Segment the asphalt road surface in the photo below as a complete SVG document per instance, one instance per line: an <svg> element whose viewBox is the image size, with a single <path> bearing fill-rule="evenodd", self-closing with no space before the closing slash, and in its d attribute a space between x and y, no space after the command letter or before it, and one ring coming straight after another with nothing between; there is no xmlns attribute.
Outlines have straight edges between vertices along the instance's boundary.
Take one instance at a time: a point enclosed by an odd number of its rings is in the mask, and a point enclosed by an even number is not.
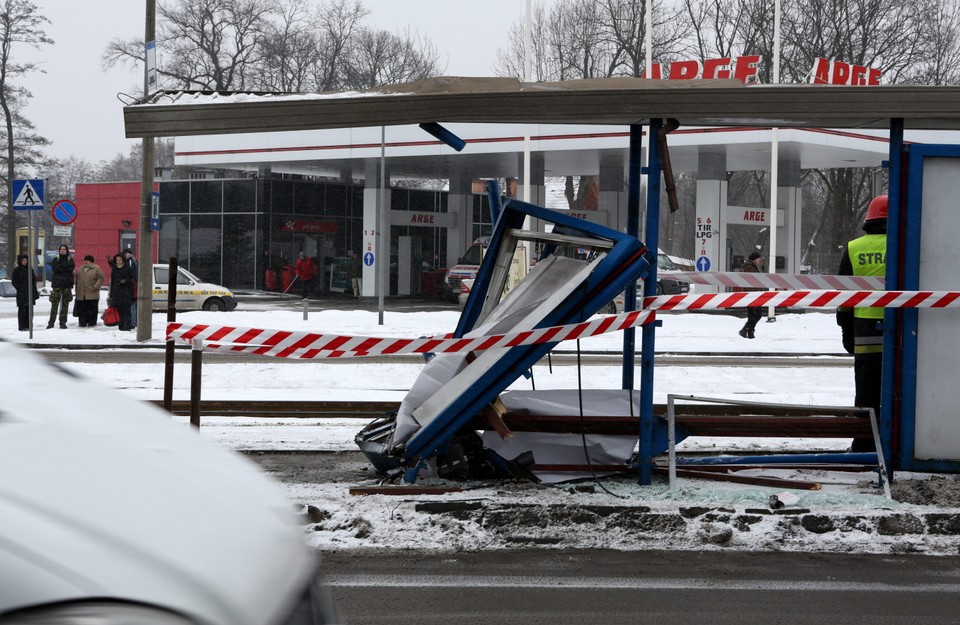
<svg viewBox="0 0 960 625"><path fill-rule="evenodd" d="M341 619L348 624L489 625L571 624L583 625L650 624L724 625L943 624L960 622L960 557L850 555L838 554L707 552L642 552L528 550L445 554L396 551L324 553L325 574Z"/></svg>

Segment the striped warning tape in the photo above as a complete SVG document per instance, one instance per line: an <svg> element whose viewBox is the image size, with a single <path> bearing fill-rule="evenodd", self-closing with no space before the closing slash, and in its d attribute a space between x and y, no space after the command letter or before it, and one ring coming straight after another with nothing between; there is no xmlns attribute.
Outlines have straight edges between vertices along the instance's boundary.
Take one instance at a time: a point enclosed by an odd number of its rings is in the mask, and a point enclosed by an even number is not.
<svg viewBox="0 0 960 625"><path fill-rule="evenodd" d="M881 308L960 308L960 291L861 291L816 290L812 291L770 291L662 296L644 298L644 309L660 311L701 310L771 306L806 308L868 307Z"/></svg>
<svg viewBox="0 0 960 625"><path fill-rule="evenodd" d="M671 272L658 272L658 278L666 278L698 284L742 288L765 288L803 290L882 290L884 286L884 278L880 276L857 276L757 273L735 272Z"/></svg>
<svg viewBox="0 0 960 625"><path fill-rule="evenodd" d="M411 339L337 335L250 328L172 323L167 325L166 339L191 343L202 340L204 348L288 358L310 359L321 358L338 358L420 353L460 353L518 346L566 341L618 331L644 324L653 319L654 313L648 309L620 314L598 317L586 322L505 334L458 338L434 337Z"/></svg>
<svg viewBox="0 0 960 625"><path fill-rule="evenodd" d="M772 291L662 296L644 299L644 310L597 317L589 321L507 334L454 338L447 336L412 339L338 335L200 324L188 325L172 323L167 325L166 339L191 343L202 341L205 348L286 358L310 359L321 358L342 358L419 353L459 353L546 343L553 343L603 334L641 325L653 319L654 311L687 311L772 306L804 308L870 307L891 308L960 308L960 291Z"/></svg>

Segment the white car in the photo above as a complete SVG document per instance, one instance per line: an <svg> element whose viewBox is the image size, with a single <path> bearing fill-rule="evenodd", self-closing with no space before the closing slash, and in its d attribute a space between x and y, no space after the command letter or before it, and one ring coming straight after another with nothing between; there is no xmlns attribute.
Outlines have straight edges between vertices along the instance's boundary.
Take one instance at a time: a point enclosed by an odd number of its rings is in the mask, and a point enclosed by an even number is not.
<svg viewBox="0 0 960 625"><path fill-rule="evenodd" d="M317 575L318 559L306 545L292 505L284 492L251 462L196 433L161 410L66 371L13 344L0 341L0 397L0 581L0 623L21 625L128 624L187 625L315 625L333 621L331 606Z"/></svg>
<svg viewBox="0 0 960 625"><path fill-rule="evenodd" d="M230 290L219 285L205 282L190 272L178 267L177 282L176 309L180 311L198 310L213 311L230 311L236 308L237 300ZM169 287L169 266L165 264L154 264L153 307L154 312L166 310Z"/></svg>

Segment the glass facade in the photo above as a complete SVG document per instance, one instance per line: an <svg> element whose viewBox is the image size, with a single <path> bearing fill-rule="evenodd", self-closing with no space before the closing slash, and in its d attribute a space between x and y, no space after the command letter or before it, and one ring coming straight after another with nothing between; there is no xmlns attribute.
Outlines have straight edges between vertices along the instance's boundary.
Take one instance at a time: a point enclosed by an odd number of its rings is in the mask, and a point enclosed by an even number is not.
<svg viewBox="0 0 960 625"><path fill-rule="evenodd" d="M363 190L361 186L305 180L279 179L205 179L160 182L160 224L158 256L163 262L175 255L182 266L205 280L236 289L283 289L284 266L292 265L302 250L316 259L322 280L317 289L320 293L329 289L332 267L351 252L362 248ZM433 271L443 264L446 251L447 233L445 228L403 226L392 228L391 257L395 261L399 236L411 236L414 261L419 270ZM440 191L392 188L391 209L427 212L446 212L447 194ZM393 274L397 263L391 262ZM394 275L390 284L397 284Z"/></svg>

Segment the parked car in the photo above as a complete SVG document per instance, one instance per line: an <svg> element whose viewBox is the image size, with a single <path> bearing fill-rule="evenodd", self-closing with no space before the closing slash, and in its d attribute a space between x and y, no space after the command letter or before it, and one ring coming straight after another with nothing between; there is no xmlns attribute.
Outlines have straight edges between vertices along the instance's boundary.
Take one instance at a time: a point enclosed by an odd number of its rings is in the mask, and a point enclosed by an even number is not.
<svg viewBox="0 0 960 625"><path fill-rule="evenodd" d="M11 281L7 279L0 279L0 297L16 297L16 291Z"/></svg>
<svg viewBox="0 0 960 625"><path fill-rule="evenodd" d="M176 307L178 311L200 310L211 311L230 311L235 309L238 301L230 290L219 285L205 282L180 266L177 276L177 284ZM169 266L165 264L154 264L153 307L154 312L166 310L169 287Z"/></svg>
<svg viewBox="0 0 960 625"><path fill-rule="evenodd" d="M690 291L690 283L672 278L664 278L660 277L658 272L656 295L670 295L685 294ZM660 252L657 259L658 271L678 272L682 270L665 254ZM624 310L624 294L622 291L614 300L610 302L604 312L610 314L622 313ZM637 295L638 299L642 298L642 283L638 283L637 288Z"/></svg>
<svg viewBox="0 0 960 625"><path fill-rule="evenodd" d="M304 542L302 529L286 494L250 461L174 421L164 411L54 365L15 344L0 342L0 396L4 397L0 421L0 575L0 624L152 623L170 625L313 625L335 622L326 589L319 581L317 556Z"/></svg>

